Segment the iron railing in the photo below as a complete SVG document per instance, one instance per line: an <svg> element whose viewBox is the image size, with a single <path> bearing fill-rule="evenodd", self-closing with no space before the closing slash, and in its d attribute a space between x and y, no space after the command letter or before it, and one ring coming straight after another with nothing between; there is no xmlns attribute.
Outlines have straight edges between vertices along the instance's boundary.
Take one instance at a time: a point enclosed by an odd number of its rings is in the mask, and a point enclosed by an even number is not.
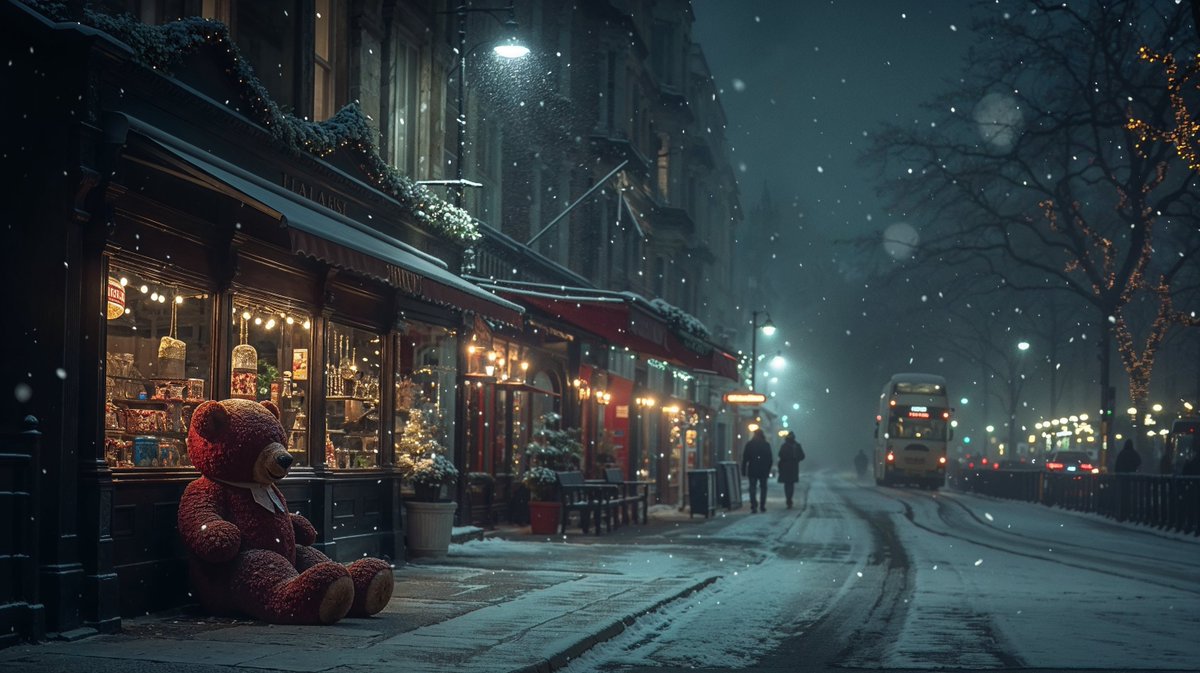
<svg viewBox="0 0 1200 673"><path fill-rule="evenodd" d="M1200 536L1200 476L1147 475L1137 474L1068 474L1029 470L999 470L962 471L953 481L953 486L961 490L1002 498L1031 502L1094 513L1121 521L1130 521L1153 527Z"/></svg>

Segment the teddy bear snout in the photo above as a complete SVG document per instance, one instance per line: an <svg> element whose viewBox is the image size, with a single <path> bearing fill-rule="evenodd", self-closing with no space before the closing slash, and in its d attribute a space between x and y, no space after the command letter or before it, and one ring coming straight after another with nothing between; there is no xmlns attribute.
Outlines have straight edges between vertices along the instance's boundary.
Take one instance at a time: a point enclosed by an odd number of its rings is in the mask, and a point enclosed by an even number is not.
<svg viewBox="0 0 1200 673"><path fill-rule="evenodd" d="M273 442L263 449L257 462L256 474L267 478L256 478L256 480L265 483L281 479L286 476L294 460L281 443Z"/></svg>

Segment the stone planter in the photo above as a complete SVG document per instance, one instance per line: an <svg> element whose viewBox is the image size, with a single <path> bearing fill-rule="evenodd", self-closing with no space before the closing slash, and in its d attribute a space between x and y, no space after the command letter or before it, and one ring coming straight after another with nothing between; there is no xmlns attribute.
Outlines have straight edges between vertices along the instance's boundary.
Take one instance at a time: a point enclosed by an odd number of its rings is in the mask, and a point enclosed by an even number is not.
<svg viewBox="0 0 1200 673"><path fill-rule="evenodd" d="M529 506L531 534L540 534L553 535L558 533L561 513L561 503L553 501L530 501Z"/></svg>
<svg viewBox="0 0 1200 673"><path fill-rule="evenodd" d="M405 529L406 539L406 555L410 558L434 558L445 557L450 543L457 502L430 502L408 501L405 503L406 513Z"/></svg>

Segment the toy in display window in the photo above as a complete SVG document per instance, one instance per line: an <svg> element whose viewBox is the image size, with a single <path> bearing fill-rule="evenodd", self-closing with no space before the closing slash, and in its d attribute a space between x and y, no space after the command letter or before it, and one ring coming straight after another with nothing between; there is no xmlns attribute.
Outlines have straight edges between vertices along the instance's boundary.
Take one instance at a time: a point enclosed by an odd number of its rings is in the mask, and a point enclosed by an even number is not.
<svg viewBox="0 0 1200 673"><path fill-rule="evenodd" d="M184 295L174 289L168 302L168 291L154 288L147 282L133 283L124 275L109 280L107 291L109 299L104 412L104 454L107 465L114 468L166 468L190 466L185 444L192 413L199 404L208 399L205 379L188 376L187 343L179 337L180 313L185 313L184 327L193 336L202 333L198 325L208 325L210 305L205 294ZM114 287L131 290L121 295L120 306L113 305ZM206 370L206 363L191 363L195 371ZM155 330L165 325L167 333L156 339Z"/></svg>

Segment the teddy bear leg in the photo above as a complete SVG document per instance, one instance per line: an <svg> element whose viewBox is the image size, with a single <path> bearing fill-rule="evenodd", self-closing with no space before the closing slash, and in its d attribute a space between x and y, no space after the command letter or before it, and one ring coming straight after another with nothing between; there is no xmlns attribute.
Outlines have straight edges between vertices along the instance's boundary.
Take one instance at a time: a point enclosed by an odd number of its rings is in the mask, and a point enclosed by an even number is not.
<svg viewBox="0 0 1200 673"><path fill-rule="evenodd" d="M394 586L394 577L392 568L386 561L374 558L364 558L351 563L347 568L354 582L354 600L348 615L355 617L363 617L373 615L383 610L387 605L392 595Z"/></svg>
<svg viewBox="0 0 1200 673"><path fill-rule="evenodd" d="M296 556L295 567L301 572L320 563L327 562L333 562L329 557L313 547L297 544L295 548L296 552Z"/></svg>
<svg viewBox="0 0 1200 673"><path fill-rule="evenodd" d="M332 624L346 615L354 599L354 584L345 567L333 562L318 563L300 572L284 557L272 551L257 549L243 552L236 558L230 587L234 597L242 611L256 618L270 623L293 624Z"/></svg>

